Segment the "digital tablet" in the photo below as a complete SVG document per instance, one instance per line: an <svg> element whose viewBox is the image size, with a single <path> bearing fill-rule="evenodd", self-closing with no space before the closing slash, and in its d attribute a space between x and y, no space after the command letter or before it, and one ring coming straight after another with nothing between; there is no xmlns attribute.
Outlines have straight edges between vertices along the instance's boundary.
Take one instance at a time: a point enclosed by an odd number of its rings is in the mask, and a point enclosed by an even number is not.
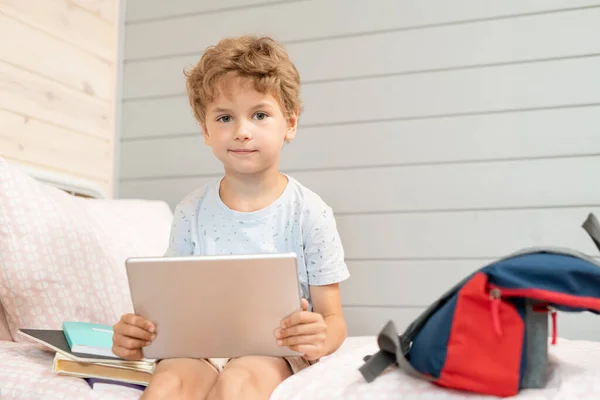
<svg viewBox="0 0 600 400"><path fill-rule="evenodd" d="M297 356L301 354L277 345L273 330L280 326L281 320L301 308L301 291L298 278L296 253L279 254L130 258L126 260L126 269L135 313L153 322L157 330L157 336L149 346L143 348L143 357L153 359L180 358L226 358L253 355L278 356Z"/></svg>

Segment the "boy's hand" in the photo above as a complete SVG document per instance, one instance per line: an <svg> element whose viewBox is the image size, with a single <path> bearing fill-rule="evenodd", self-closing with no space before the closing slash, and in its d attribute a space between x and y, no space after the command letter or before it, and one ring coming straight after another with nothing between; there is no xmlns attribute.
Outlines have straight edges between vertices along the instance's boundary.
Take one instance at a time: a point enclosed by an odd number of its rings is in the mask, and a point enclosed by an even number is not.
<svg viewBox="0 0 600 400"><path fill-rule="evenodd" d="M121 358L128 360L139 360L143 358L142 347L147 346L156 338L156 328L151 322L139 316L132 314L124 314L119 321L113 327L113 346L112 350L114 354Z"/></svg>
<svg viewBox="0 0 600 400"><path fill-rule="evenodd" d="M282 320L280 328L275 330L275 335L278 345L282 346L286 346L293 350L304 354L303 358L307 360L317 360L322 356L327 335L327 326L321 314L308 311L308 301L302 298L302 309L292 314L288 317Z"/></svg>

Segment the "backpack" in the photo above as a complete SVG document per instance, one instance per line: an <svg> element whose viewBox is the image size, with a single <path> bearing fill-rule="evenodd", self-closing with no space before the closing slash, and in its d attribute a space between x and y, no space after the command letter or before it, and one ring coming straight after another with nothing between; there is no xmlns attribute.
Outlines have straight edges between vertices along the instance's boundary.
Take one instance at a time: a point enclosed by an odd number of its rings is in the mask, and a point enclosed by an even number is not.
<svg viewBox="0 0 600 400"><path fill-rule="evenodd" d="M388 367L394 365L405 373L443 387L502 397L515 395L523 388L542 388L546 385L549 334L548 315L552 316L552 344L556 343L556 311L574 312L585 311L600 314L600 262L580 252L565 248L536 247L519 251L479 269L454 286L430 306L399 335L392 321L388 322L378 335L378 353L364 357L365 362L359 369L366 382L372 382ZM600 250L600 226L594 215L590 214L582 226Z"/></svg>

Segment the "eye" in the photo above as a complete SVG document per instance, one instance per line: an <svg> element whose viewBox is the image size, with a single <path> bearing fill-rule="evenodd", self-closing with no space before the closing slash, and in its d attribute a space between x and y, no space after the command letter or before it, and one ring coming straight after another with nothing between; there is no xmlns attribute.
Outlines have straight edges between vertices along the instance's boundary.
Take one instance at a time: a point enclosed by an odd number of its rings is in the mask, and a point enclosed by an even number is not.
<svg viewBox="0 0 600 400"><path fill-rule="evenodd" d="M263 120L267 118L269 116L266 113L262 112L258 112L254 114L254 117L258 120Z"/></svg>
<svg viewBox="0 0 600 400"><path fill-rule="evenodd" d="M228 115L224 115L216 119L218 120L216 121L226 123L231 122L232 118L232 117Z"/></svg>

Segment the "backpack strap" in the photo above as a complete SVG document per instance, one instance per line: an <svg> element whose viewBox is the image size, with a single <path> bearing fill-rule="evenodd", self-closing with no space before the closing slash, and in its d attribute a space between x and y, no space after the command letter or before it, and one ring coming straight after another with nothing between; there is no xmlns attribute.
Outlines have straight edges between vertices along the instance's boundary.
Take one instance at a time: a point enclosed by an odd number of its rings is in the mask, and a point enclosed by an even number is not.
<svg viewBox="0 0 600 400"><path fill-rule="evenodd" d="M365 364L359 370L367 382L371 382L381 374L386 368L395 363L406 373L411 376L428 381L435 381L436 378L423 374L418 371L412 366L407 358L409 353L411 344L416 336L434 313L438 310L471 278L471 274L451 288L425 310L407 327L403 334L399 336L395 327L393 321L389 321L381 331L378 337L379 352L372 356L365 357Z"/></svg>
<svg viewBox="0 0 600 400"><path fill-rule="evenodd" d="M598 249L600 250L600 224L594 215L594 214L590 213L585 221L582 226L584 230L588 233Z"/></svg>
<svg viewBox="0 0 600 400"><path fill-rule="evenodd" d="M395 363L395 357L393 354L383 350L381 350L373 355L366 356L364 359L365 363L358 369L366 381L370 383L376 379L387 368L391 365Z"/></svg>
<svg viewBox="0 0 600 400"><path fill-rule="evenodd" d="M378 336L378 345L381 350L374 355L368 358L363 366L359 370L367 382L371 382L383 372L386 368L395 363L407 374L420 379L431 381L435 379L421 373L414 368L406 358L406 354L408 354L410 344L403 340L399 337L393 321L389 321L385 326Z"/></svg>

